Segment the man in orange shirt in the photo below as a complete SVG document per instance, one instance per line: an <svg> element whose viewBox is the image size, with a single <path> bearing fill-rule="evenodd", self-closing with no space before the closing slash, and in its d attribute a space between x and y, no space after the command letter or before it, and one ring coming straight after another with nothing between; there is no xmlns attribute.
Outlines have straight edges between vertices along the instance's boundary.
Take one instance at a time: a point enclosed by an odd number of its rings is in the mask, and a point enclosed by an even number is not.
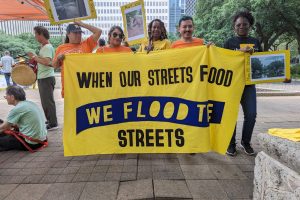
<svg viewBox="0 0 300 200"><path fill-rule="evenodd" d="M176 41L172 43L171 48L182 48L194 46L199 46L204 45L204 40L200 38L197 38L193 37L194 27L194 25L193 18L189 16L183 16L179 21L179 26L178 30L180 34L181 38L181 39Z"/></svg>
<svg viewBox="0 0 300 200"><path fill-rule="evenodd" d="M80 21L75 21L74 24L69 24L66 30L67 33L65 41L65 44L60 45L56 50L52 65L56 68L61 67L62 94L62 97L64 97L64 74L63 61L66 54L75 53L91 53L96 46L97 46L97 42L100 36L101 36L102 30L98 28L84 23ZM92 32L93 34L89 37L86 40L82 41L82 32L81 27L85 28Z"/></svg>

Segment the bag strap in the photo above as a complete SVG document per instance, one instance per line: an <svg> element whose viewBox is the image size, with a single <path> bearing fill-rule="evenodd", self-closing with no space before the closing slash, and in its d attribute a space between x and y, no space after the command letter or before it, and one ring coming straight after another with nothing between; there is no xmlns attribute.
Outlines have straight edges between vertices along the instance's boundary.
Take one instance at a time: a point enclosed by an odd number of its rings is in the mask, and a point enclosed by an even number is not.
<svg viewBox="0 0 300 200"><path fill-rule="evenodd" d="M10 135L14 136L18 141L22 143L27 150L32 153L37 151L48 146L48 141L47 139L44 141L39 140L34 138L32 138L19 132L12 130L5 130L4 133ZM22 138L27 139L27 140L41 144L42 144L42 146L36 149L32 149Z"/></svg>

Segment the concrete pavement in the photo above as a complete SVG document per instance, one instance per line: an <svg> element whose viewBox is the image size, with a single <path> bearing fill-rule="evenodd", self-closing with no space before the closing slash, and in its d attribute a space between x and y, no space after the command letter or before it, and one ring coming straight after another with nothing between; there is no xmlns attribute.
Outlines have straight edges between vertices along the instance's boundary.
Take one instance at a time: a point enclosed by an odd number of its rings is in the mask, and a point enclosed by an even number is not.
<svg viewBox="0 0 300 200"><path fill-rule="evenodd" d="M300 81L298 80L294 80L290 83L284 83L280 82L276 83L270 83L258 84L256 85L257 91L257 95L260 96L300 96Z"/></svg>
<svg viewBox="0 0 300 200"><path fill-rule="evenodd" d="M62 143L63 111L63 101L60 97L60 90L56 89L55 94L60 129L49 133L49 147L39 152L31 154L27 152L13 151L0 153L0 199L10 200L15 199L48 199L54 200L61 199L65 200L72 199L78 199L82 200L89 199L173 199L252 199L254 158L246 155L238 148L238 156L234 158L213 153L199 154L193 156L186 154L130 154L100 155L73 157L64 157ZM299 127L300 121L299 107L300 97L288 97L258 97L258 115L252 142L256 152L261 150L255 135L260 132L266 132L270 128L292 128ZM4 91L0 91L0 118L5 118L12 106L8 106L4 97ZM27 98L40 105L38 90L26 89ZM242 114L238 121L238 139L240 138Z"/></svg>

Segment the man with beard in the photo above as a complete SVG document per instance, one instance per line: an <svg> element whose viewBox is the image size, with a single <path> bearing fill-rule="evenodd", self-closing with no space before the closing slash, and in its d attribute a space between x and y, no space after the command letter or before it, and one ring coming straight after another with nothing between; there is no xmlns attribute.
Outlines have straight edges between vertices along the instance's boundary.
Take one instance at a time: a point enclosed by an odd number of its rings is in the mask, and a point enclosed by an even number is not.
<svg viewBox="0 0 300 200"><path fill-rule="evenodd" d="M181 39L176 41L172 43L171 48L182 48L194 46L199 46L204 45L204 40L200 38L197 38L193 37L194 25L193 18L189 16L184 16L179 20L179 24L178 29Z"/></svg>

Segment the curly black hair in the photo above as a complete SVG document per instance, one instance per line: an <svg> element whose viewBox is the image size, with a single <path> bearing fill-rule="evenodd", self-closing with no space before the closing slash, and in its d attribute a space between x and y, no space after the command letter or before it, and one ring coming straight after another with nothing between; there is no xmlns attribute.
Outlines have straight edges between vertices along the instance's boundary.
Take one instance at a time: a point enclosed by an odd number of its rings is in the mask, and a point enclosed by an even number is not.
<svg viewBox="0 0 300 200"><path fill-rule="evenodd" d="M149 40L152 40L153 39L152 34L152 26L154 22L159 22L160 24L161 31L161 35L160 40L168 39L167 33L164 23L159 19L155 19L151 21L148 25L148 34Z"/></svg>
<svg viewBox="0 0 300 200"><path fill-rule="evenodd" d="M242 17L247 19L250 25L250 26L254 26L253 25L255 21L255 20L251 12L247 11L240 11L236 13L233 17L233 24L235 24L235 22L236 22L238 18Z"/></svg>

